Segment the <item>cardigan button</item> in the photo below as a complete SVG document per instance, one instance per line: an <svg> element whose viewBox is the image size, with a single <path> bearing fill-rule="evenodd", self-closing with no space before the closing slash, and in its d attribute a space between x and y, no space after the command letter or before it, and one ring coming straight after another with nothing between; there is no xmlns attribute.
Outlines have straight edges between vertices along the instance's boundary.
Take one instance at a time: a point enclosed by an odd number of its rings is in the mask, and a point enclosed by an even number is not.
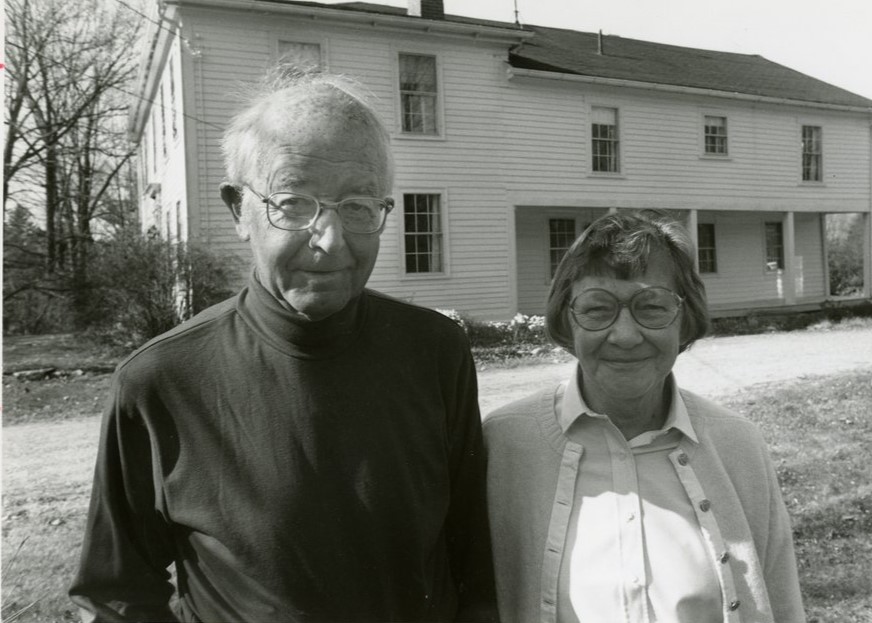
<svg viewBox="0 0 872 623"><path fill-rule="evenodd" d="M686 466L688 464L689 460L687 454L683 453L682 453L678 455L677 459L678 463L682 466Z"/></svg>
<svg viewBox="0 0 872 623"><path fill-rule="evenodd" d="M730 555L729 552L725 552L720 556L719 560L722 564L726 564L730 559Z"/></svg>
<svg viewBox="0 0 872 623"><path fill-rule="evenodd" d="M701 511L705 512L709 511L711 507L711 502L707 499L703 499L699 504L699 509L700 507Z"/></svg>
<svg viewBox="0 0 872 623"><path fill-rule="evenodd" d="M738 600L734 600L729 604L729 608L732 612L736 610L740 607L740 603L742 603Z"/></svg>

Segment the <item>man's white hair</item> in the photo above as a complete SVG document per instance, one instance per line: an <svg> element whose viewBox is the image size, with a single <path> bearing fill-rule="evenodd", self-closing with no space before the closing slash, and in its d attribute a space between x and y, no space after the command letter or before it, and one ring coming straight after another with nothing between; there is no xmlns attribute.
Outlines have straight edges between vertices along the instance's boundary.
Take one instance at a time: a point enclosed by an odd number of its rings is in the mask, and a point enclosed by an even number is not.
<svg viewBox="0 0 872 623"><path fill-rule="evenodd" d="M347 76L311 70L302 70L293 65L281 64L272 68L261 81L248 87L241 96L246 105L244 109L233 117L225 132L221 145L225 163L227 181L236 186L251 182L250 176L264 169L272 155L279 133L275 120L275 115L281 115L281 124L290 124L306 121L293 117L293 107L297 106L303 115L314 112L315 100L330 97L330 105L359 122L364 131L371 131L374 138L381 143L386 158L385 189L390 189L393 182L393 162L391 153L389 133L370 102L373 96L358 82ZM279 104L288 104L288 109L278 109Z"/></svg>

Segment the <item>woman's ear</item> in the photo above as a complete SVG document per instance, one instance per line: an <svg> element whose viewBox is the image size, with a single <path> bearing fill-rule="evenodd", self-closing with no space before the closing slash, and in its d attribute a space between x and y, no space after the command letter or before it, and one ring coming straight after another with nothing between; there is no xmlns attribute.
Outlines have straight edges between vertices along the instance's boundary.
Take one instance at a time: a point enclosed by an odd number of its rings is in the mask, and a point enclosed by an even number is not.
<svg viewBox="0 0 872 623"><path fill-rule="evenodd" d="M231 212L234 222L238 224L241 216L242 195L239 188L227 182L223 182L219 187L221 197L225 204Z"/></svg>

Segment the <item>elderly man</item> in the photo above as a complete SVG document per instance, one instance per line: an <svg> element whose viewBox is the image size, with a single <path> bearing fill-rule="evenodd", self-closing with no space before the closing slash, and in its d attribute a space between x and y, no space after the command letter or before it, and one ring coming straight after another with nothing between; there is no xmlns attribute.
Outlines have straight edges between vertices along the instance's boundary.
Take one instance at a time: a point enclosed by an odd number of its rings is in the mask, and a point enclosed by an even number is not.
<svg viewBox="0 0 872 623"><path fill-rule="evenodd" d="M233 214L239 236L250 242L256 268L240 294L146 344L118 367L104 420L92 500L80 570L69 593L88 620L107 621L369 621L492 620L494 609L490 548L484 499L484 467L474 365L463 332L448 318L365 289L379 250L379 238L391 209L392 163L386 129L347 80L312 74L270 88L232 121L223 142L229 180L220 193ZM167 568L175 562L179 600L173 613L168 604L174 591Z"/></svg>

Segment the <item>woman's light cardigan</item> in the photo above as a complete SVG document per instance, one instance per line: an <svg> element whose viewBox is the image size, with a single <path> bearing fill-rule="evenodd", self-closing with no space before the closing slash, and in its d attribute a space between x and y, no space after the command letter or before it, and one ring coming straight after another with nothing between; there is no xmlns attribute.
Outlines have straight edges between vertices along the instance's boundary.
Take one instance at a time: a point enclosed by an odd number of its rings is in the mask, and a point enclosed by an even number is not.
<svg viewBox="0 0 872 623"><path fill-rule="evenodd" d="M669 457L695 509L722 588L724 623L798 623L804 621L789 519L768 450L755 423L686 390L680 390L699 443L685 437ZM490 414L483 423L488 457L488 496L500 614L503 623L556 622L558 574L564 550L576 479L584 448L566 438L554 412L556 386L505 406Z"/></svg>

